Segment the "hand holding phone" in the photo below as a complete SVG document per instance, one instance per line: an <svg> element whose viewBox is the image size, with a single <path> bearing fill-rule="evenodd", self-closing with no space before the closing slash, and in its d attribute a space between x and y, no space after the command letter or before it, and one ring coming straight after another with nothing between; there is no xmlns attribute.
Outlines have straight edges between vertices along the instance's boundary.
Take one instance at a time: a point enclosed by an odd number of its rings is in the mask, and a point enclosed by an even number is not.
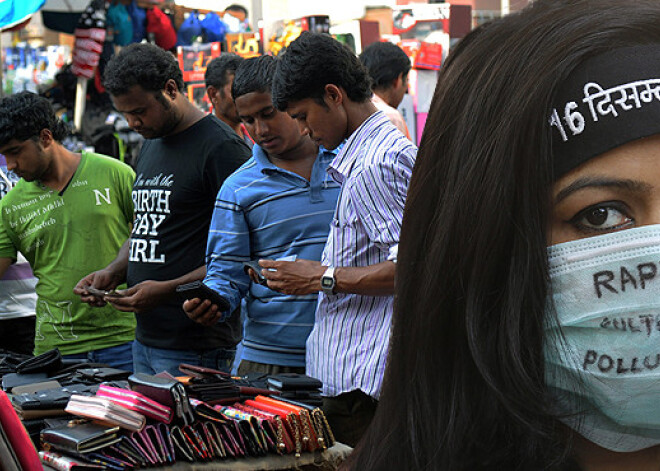
<svg viewBox="0 0 660 471"><path fill-rule="evenodd" d="M176 293L178 294L182 301L197 298L203 301L207 299L213 304L218 306L219 311L224 312L228 311L230 308L230 304L228 300L204 284L200 279L192 282L180 285L176 287Z"/></svg>
<svg viewBox="0 0 660 471"><path fill-rule="evenodd" d="M263 276L262 272L263 268L259 265L257 260L253 260L243 263L244 271L248 274L248 269L252 269L256 274L258 280L261 285L267 286L267 279Z"/></svg>
<svg viewBox="0 0 660 471"><path fill-rule="evenodd" d="M93 286L87 286L83 288L94 296L102 299L107 296L108 297L122 297L126 295L123 292L114 290L104 290L92 287Z"/></svg>

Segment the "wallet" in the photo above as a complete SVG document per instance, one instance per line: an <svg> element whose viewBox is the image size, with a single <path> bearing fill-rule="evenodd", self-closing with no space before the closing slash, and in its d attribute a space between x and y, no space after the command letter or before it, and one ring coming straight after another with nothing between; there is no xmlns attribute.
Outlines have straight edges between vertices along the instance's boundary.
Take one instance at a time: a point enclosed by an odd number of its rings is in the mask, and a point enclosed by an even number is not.
<svg viewBox="0 0 660 471"><path fill-rule="evenodd" d="M289 373L284 373L276 375L272 375L267 378L268 386L281 391L302 390L319 390L322 386L322 382L319 380L303 374Z"/></svg>
<svg viewBox="0 0 660 471"><path fill-rule="evenodd" d="M11 373L5 374L2 378L2 389L7 392L12 392L13 388L24 385L28 385L38 383L42 383L49 380L48 374L43 372L39 373L25 373L27 374Z"/></svg>
<svg viewBox="0 0 660 471"><path fill-rule="evenodd" d="M88 395L94 394L99 387L79 383L67 386L50 389L31 394L16 394L15 390L13 391L12 400L15 409L23 411L40 410L52 410L59 409L63 411L67 404L69 399L73 394Z"/></svg>
<svg viewBox="0 0 660 471"><path fill-rule="evenodd" d="M104 397L95 397L76 395L72 395L65 409L66 412L84 417L93 419L103 423L118 426L127 430L136 431L142 430L146 424L146 419L144 415L121 406Z"/></svg>
<svg viewBox="0 0 660 471"><path fill-rule="evenodd" d="M147 417L154 419L161 422L170 423L172 419L172 411L170 407L161 404L137 392L125 389L117 388L103 384L98 388L97 397L105 397L114 403L133 411L139 412Z"/></svg>
<svg viewBox="0 0 660 471"><path fill-rule="evenodd" d="M59 350L56 348L26 360L17 365L16 372L21 374L32 373L44 373L51 374L56 372L62 368L62 356Z"/></svg>
<svg viewBox="0 0 660 471"><path fill-rule="evenodd" d="M44 429L41 433L41 438L42 446L45 451L49 451L53 448L66 452L69 451L75 453L87 453L95 451L120 441L119 427L110 427L91 422L83 422L71 421L66 425L53 428Z"/></svg>
<svg viewBox="0 0 660 471"><path fill-rule="evenodd" d="M96 368L81 368L76 370L77 374L83 378L92 380L97 383L111 381L126 380L132 373L129 371L107 367L100 367Z"/></svg>
<svg viewBox="0 0 660 471"><path fill-rule="evenodd" d="M39 456L42 462L58 471L82 471L101 470L106 469L104 466L85 462L77 459L62 455L58 453L50 451L40 451Z"/></svg>
<svg viewBox="0 0 660 471"><path fill-rule="evenodd" d="M174 416L180 420L186 425L191 425L194 421L194 415L186 392L183 385L179 381L155 376L142 373L135 373L128 378L129 384L132 390L171 408L174 412Z"/></svg>

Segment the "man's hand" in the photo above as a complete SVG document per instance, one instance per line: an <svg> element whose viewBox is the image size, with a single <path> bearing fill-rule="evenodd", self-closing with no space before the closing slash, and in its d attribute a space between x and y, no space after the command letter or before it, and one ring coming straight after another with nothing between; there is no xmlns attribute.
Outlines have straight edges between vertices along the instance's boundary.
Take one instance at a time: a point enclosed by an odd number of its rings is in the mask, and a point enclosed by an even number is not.
<svg viewBox="0 0 660 471"><path fill-rule="evenodd" d="M132 287L122 291L122 296L118 297L109 295L104 296L104 301L112 305L115 309L126 312L133 312L138 313L142 311L148 310L168 300L173 294L170 284L166 282L147 280Z"/></svg>
<svg viewBox="0 0 660 471"><path fill-rule="evenodd" d="M101 307L106 305L106 303L102 298L93 295L86 290L87 287L93 287L98 289L107 291L115 289L120 284L124 281L114 273L106 268L92 273L81 279L76 285L73 290L74 294L81 296L81 301L96 307Z"/></svg>
<svg viewBox="0 0 660 471"><path fill-rule="evenodd" d="M208 300L201 301L198 297L184 301L183 305L183 309L191 320L206 326L211 326L216 324L222 315L216 304L213 304Z"/></svg>
<svg viewBox="0 0 660 471"><path fill-rule="evenodd" d="M274 290L291 295L301 295L319 292L321 289L320 280L327 267L324 267L320 262L301 259L294 261L280 261L261 259L258 263L265 269L261 272L268 281L268 287ZM273 268L275 271L268 270Z"/></svg>

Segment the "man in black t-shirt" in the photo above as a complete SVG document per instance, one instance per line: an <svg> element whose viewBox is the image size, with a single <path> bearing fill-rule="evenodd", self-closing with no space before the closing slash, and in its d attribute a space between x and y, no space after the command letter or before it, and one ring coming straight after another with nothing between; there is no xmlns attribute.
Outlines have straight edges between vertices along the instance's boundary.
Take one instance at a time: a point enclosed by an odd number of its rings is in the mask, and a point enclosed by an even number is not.
<svg viewBox="0 0 660 471"><path fill-rule="evenodd" d="M189 363L228 370L233 360L236 345L240 339L240 322L238 313L234 313L229 322L207 327L196 324L187 317L174 293L177 285L204 278L206 241L216 195L225 178L250 157L249 148L229 127L212 115L205 115L186 99L183 93L182 74L173 56L151 44L133 44L123 49L108 65L105 72L104 83L111 96L116 109L122 112L131 127L146 139L137 161L133 198L135 217L131 238L121 249L116 259L105 268L87 276L79 282L75 290L84 301L97 306L108 302L121 311L135 311L137 321L136 340L133 353L135 371L154 374L164 370L177 375L179 363ZM88 286L111 291L125 280L129 286L120 296L106 295L102 299L93 296L84 288Z"/></svg>

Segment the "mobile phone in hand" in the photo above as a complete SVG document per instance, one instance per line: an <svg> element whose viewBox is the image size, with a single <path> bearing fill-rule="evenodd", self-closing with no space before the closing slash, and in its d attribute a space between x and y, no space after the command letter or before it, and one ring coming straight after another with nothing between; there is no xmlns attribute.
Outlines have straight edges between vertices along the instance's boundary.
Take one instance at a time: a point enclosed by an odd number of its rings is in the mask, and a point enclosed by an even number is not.
<svg viewBox="0 0 660 471"><path fill-rule="evenodd" d="M92 287L93 286L86 286L84 289L94 296L99 298L110 297L121 297L125 296L123 293L115 290L104 290Z"/></svg>
<svg viewBox="0 0 660 471"><path fill-rule="evenodd" d="M263 276L262 272L263 268L259 265L257 260L251 260L253 261L244 262L243 265L244 270L247 274L250 268L255 272L258 280L261 285L267 286L267 279Z"/></svg>
<svg viewBox="0 0 660 471"><path fill-rule="evenodd" d="M221 312L227 312L230 308L230 304L228 300L204 284L200 279L192 282L180 285L176 287L176 292L183 301L190 299L197 298L203 301L207 299L213 304L216 304Z"/></svg>

